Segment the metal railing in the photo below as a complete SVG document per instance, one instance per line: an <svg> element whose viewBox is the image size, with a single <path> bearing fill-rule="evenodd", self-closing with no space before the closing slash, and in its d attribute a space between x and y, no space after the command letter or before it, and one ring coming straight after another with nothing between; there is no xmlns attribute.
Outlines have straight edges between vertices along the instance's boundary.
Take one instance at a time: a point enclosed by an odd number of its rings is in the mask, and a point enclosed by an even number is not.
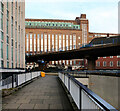
<svg viewBox="0 0 120 111"><path fill-rule="evenodd" d="M86 75L84 76L91 75L97 75L110 76L115 76L120 77L120 70L94 70L92 71L86 70L82 71L63 71L63 73L69 73L69 74L74 76L75 75Z"/></svg>
<svg viewBox="0 0 120 111"><path fill-rule="evenodd" d="M2 89L6 89L13 88L17 87L33 79L40 76L40 72L30 72L28 73L14 74L12 75L14 76L11 76L3 80L0 80L0 91Z"/></svg>
<svg viewBox="0 0 120 111"><path fill-rule="evenodd" d="M60 71L59 76L59 77L64 84L71 95L74 101L78 108L79 109L89 109L93 110L91 109L100 110L108 111L112 110L117 111L116 109L104 100L97 95L82 84L78 81L72 77L72 76L67 73L61 73Z"/></svg>

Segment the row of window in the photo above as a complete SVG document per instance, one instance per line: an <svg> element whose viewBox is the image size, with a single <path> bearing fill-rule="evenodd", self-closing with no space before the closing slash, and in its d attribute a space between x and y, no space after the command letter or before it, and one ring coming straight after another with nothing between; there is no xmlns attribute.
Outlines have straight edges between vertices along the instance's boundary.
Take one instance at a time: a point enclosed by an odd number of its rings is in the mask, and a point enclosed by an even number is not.
<svg viewBox="0 0 120 111"><path fill-rule="evenodd" d="M27 39L26 40L26 51L33 51L33 47L34 49L34 51L43 51L41 52L46 51L44 52L49 51L56 51L60 50L58 51L64 50L62 51L70 49L71 50L73 49L71 48L76 49L76 35L70 35L70 42L68 39L68 35L66 35L66 38L64 34L63 36L63 40L61 35L56 35L52 34L52 39L51 41L51 36L49 33L47 38L47 33L46 35L45 33L43 38L43 34L38 34L36 38L36 34L34 34L34 40L31 33L30 36L30 38L29 38L27 33L26 37ZM29 43L30 45L30 50L29 47ZM30 44L29 42L30 40ZM37 48L36 46L37 44Z"/></svg>
<svg viewBox="0 0 120 111"><path fill-rule="evenodd" d="M118 58L120 58L119 54L117 57ZM108 57L111 58L113 58L113 56ZM109 58L107 57L102 57L105 58ZM100 59L100 57L97 58Z"/></svg>
<svg viewBox="0 0 120 111"><path fill-rule="evenodd" d="M103 61L103 67L104 67L108 66L113 67L114 65L113 61L110 61L109 66L106 61ZM98 61L96 65L98 67L100 67L100 62ZM120 67L120 61L117 61L117 66Z"/></svg>
<svg viewBox="0 0 120 111"><path fill-rule="evenodd" d="M28 26L26 25L35 26L45 26L49 27L47 26L58 27L72 27L74 29L80 29L80 25L73 25L72 23L70 24L63 24L55 23L51 23L47 22L49 23L43 22L26 22L25 25Z"/></svg>

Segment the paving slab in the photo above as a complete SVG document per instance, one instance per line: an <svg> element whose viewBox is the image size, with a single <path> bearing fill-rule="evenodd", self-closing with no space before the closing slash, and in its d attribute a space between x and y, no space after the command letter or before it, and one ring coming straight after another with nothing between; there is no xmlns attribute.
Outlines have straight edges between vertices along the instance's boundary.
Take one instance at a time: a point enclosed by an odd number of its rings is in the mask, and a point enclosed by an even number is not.
<svg viewBox="0 0 120 111"><path fill-rule="evenodd" d="M61 85L58 79L58 76L45 75L47 76L43 78L42 77L36 80L24 87L19 90L11 95L3 98L3 109L30 109L34 111L36 109L68 109L68 110L72 109L72 107L66 95L64 90Z"/></svg>

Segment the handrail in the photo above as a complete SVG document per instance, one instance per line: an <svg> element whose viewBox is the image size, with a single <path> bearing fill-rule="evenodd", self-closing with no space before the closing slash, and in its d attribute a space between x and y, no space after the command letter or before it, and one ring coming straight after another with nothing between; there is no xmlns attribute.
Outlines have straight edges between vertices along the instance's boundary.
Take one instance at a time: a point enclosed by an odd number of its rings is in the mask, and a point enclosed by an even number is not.
<svg viewBox="0 0 120 111"><path fill-rule="evenodd" d="M106 71L94 70L92 71L86 70L82 71L60 71L62 72L72 74L81 74L90 75L94 75L107 76L111 76L120 77L120 70L116 71Z"/></svg>
<svg viewBox="0 0 120 111"><path fill-rule="evenodd" d="M118 111L116 109L104 100L93 92L89 89L83 85L83 84L78 81L73 77L69 74L67 73L62 72L61 74L67 75L70 79L82 89L91 97L93 98L91 99L94 99L103 109L108 111L113 110Z"/></svg>

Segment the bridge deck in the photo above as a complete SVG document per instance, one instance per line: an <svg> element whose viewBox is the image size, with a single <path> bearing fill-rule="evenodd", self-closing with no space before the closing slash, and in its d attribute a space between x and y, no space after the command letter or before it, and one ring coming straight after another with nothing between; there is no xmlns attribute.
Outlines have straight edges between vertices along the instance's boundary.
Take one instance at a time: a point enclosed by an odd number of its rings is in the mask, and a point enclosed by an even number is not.
<svg viewBox="0 0 120 111"><path fill-rule="evenodd" d="M60 84L57 76L50 76L48 75L44 78L40 78L24 87L11 95L3 98L3 109L72 109L71 104L70 104L68 99L61 85Z"/></svg>

